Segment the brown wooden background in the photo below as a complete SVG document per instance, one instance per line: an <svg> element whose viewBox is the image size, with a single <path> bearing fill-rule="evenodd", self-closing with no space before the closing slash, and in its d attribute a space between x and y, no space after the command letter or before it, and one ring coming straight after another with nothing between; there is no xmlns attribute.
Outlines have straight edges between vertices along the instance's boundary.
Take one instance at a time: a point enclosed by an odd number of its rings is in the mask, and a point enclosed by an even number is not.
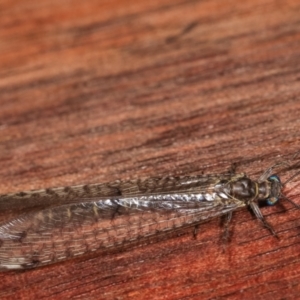
<svg viewBox="0 0 300 300"><path fill-rule="evenodd" d="M176 175L224 172L234 163L238 163L237 171L245 172L255 178L276 161L290 158L300 147L300 2L272 0L156 0L152 1L120 0L87 1L71 0L0 0L0 193L5 193L40 188L107 181L156 175ZM219 220L213 220L201 226L196 241L191 233L117 254L102 256L96 254L30 271L0 274L0 299L173 299L296 299L300 292L300 211L283 200L280 206L262 208L263 213L279 234L280 240L275 239L247 210L236 212L231 225L232 237L225 250L220 241L222 230ZM286 194L300 204L298 179L287 185ZM295 168L280 174L285 179L295 172Z"/></svg>

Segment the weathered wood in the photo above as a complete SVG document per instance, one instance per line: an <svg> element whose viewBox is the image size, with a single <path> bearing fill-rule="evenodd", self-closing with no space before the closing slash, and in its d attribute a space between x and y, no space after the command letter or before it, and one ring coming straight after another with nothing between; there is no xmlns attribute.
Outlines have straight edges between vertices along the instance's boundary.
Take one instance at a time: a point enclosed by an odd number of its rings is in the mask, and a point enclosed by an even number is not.
<svg viewBox="0 0 300 300"><path fill-rule="evenodd" d="M0 194L31 189L107 181L156 175L172 175L225 172L236 162L238 172L245 172L255 178L275 162L292 157L300 148L299 128L300 98L300 44L299 1L224 1L218 0L196 1L56 1L0 1ZM35 298L64 299L68 297L90 299L212 299L295 299L300 293L300 211L283 200L281 205L261 209L268 220L275 228L280 239L273 238L248 211L239 211L233 216L231 242L226 246L221 242L222 228L218 219L201 225L196 241L192 236L192 232L120 253L102 256L95 254L34 270L1 274L0 299L31 299ZM299 202L298 178L286 187L286 195ZM285 179L295 172L295 168L279 174Z"/></svg>

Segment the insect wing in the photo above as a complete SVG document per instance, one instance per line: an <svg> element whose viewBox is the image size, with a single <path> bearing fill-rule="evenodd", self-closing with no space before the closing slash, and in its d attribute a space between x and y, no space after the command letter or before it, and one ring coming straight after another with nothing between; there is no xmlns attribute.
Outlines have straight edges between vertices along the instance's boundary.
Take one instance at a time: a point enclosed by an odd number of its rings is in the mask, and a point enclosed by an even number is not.
<svg viewBox="0 0 300 300"><path fill-rule="evenodd" d="M102 199L96 200L81 199L81 202L53 207L23 215L3 224L0 228L0 269L15 269L30 268L60 261L92 251L114 249L120 246L133 243L141 239L165 233L169 231L198 223L234 210L243 204L236 202L224 204L220 200L208 201L201 196L182 194L170 194L168 195L153 195L134 197L122 197L110 199Z"/></svg>
<svg viewBox="0 0 300 300"><path fill-rule="evenodd" d="M232 179L232 175L228 174L223 174L219 175L205 175L174 177L154 177L142 179L123 181L119 180L112 182L96 184L72 186L73 187L63 187L53 188L0 195L0 212L7 211L12 211L16 210L18 213L29 209L38 208L39 209L54 205L65 205L63 204L82 202L82 198L106 198L116 196L133 196L179 192L189 192L206 193L212 190L215 184L221 180L228 181ZM239 174L234 177L243 177L243 174Z"/></svg>

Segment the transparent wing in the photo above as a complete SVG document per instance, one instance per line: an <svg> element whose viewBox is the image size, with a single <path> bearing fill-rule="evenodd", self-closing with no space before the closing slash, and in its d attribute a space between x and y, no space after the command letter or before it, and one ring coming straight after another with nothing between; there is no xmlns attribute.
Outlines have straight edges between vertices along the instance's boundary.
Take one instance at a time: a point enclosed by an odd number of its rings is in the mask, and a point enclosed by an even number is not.
<svg viewBox="0 0 300 300"><path fill-rule="evenodd" d="M22 213L28 212L32 210L40 210L52 206L81 202L83 198L96 198L116 196L137 196L142 194L146 195L153 194L165 194L175 192L206 193L210 193L218 182L223 181L228 181L245 176L242 174L237 174L233 175L227 174L220 174L216 175L204 175L176 177L155 177L135 180L121 181L120 180L107 183L54 188L50 189L36 190L10 194L0 195L0 223L10 218L13 218Z"/></svg>
<svg viewBox="0 0 300 300"><path fill-rule="evenodd" d="M70 203L75 201L75 199L116 196L124 196L146 194L155 194L168 193L176 191L181 192L195 191L206 192L206 190L210 189L217 183L222 180L229 181L233 179L244 177L244 174L236 174L233 176L229 174L219 174L217 175L203 175L193 176L171 177L154 177L142 179L123 181L118 180L113 182L96 184L72 186L73 187L63 187L53 188L0 195L0 211L8 210L33 207L41 205L54 205Z"/></svg>
<svg viewBox="0 0 300 300"><path fill-rule="evenodd" d="M141 239L165 233L172 230L199 223L208 219L227 213L245 205L243 202L226 200L227 202L217 197L208 201L204 196L197 194L182 194L151 195L134 197L114 197L107 199L92 200L88 199L81 199L81 202L53 207L23 215L1 225L0 230L0 269L19 269L35 267L56 262L97 250L108 251L124 245L133 243Z"/></svg>

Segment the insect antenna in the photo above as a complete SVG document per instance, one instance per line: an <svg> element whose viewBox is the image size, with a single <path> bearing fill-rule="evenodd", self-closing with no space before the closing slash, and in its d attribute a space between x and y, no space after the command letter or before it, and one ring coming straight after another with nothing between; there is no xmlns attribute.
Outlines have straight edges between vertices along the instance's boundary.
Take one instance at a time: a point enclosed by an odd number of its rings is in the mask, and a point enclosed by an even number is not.
<svg viewBox="0 0 300 300"><path fill-rule="evenodd" d="M297 172L294 174L288 179L283 183L282 184L283 186L287 185L285 184L289 182L300 174L300 170L299 172Z"/></svg>
<svg viewBox="0 0 300 300"><path fill-rule="evenodd" d="M281 193L280 197L286 200L292 204L297 208L300 209L300 205L297 204L293 201L282 194Z"/></svg>
<svg viewBox="0 0 300 300"><path fill-rule="evenodd" d="M286 200L292 204L297 208L300 209L300 205L297 204L293 201L282 194L281 193L280 197ZM294 174L283 183L282 182L282 186L284 186L289 182L291 181L300 174L300 171L299 171Z"/></svg>

